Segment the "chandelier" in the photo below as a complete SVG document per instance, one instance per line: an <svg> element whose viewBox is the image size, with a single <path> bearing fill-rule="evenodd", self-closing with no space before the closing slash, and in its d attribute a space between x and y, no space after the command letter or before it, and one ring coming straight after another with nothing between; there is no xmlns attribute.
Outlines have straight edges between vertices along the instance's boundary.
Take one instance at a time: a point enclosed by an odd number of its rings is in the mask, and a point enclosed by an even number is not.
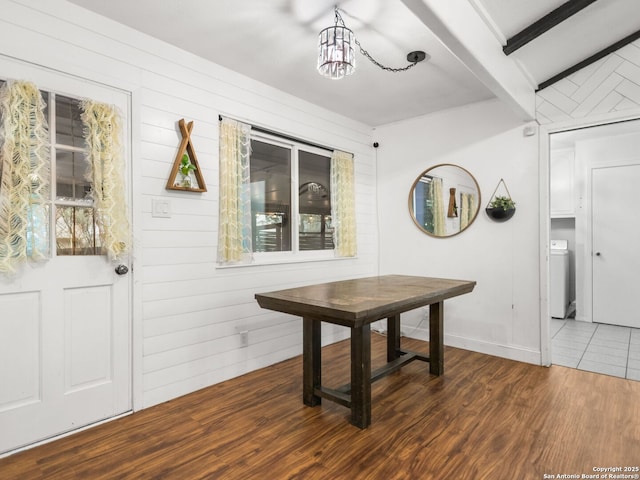
<svg viewBox="0 0 640 480"><path fill-rule="evenodd" d="M381 69L392 72L398 72L407 71L428 56L422 51L412 51L407 56L408 66L400 68L393 68L385 66L376 60L363 48L351 29L347 28L337 6L334 6L335 20L334 25L326 28L321 31L318 38L318 59L317 68L320 74L331 79L340 79L353 73L356 67L355 46L359 49L360 53Z"/></svg>

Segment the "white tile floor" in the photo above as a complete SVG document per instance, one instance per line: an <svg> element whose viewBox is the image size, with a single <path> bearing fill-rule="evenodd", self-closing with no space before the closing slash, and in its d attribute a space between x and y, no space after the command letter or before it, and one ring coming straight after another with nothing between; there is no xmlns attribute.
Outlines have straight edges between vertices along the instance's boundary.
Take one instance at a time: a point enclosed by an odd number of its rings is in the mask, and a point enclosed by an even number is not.
<svg viewBox="0 0 640 480"><path fill-rule="evenodd" d="M551 319L552 351L551 355L553 364L640 381L640 329L602 324L582 322L571 319Z"/></svg>

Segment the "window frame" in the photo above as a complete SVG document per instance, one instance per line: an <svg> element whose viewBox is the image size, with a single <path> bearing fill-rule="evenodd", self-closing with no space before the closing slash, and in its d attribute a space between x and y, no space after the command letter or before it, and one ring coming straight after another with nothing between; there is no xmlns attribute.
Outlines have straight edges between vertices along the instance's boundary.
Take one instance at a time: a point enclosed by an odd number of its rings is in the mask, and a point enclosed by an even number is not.
<svg viewBox="0 0 640 480"><path fill-rule="evenodd" d="M299 191L300 184L299 175L299 151L303 151L317 155L327 157L331 163L333 150L308 144L303 141L279 136L275 134L263 132L257 129L252 129L250 137L252 141L257 141L289 149L291 153L290 166L290 186L291 196L290 200L291 222L291 250L287 251L267 252L253 252L254 264L287 263L335 259L335 248L319 250L300 250L299 231L301 221L299 195L293 194Z"/></svg>

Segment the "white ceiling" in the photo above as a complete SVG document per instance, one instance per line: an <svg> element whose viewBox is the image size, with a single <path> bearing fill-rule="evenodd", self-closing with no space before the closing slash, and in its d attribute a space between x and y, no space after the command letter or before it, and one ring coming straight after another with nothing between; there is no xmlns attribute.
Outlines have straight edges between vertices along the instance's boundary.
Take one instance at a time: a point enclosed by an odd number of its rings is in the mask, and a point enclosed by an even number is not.
<svg viewBox="0 0 640 480"><path fill-rule="evenodd" d="M495 95L406 7L407 0L346 0L338 2L346 25L352 29L364 48L382 64L392 67L407 66L406 54L414 50L424 50L431 57L405 73L392 73L381 70L359 54L354 75L338 81L322 78L316 71L317 34L322 28L334 24L333 0L108 0L69 0L74 3L286 92L371 126L376 126L491 98ZM511 55L532 82L532 87L640 28L639 0L600 0ZM560 0L469 0L501 43L542 16L564 3Z"/></svg>
<svg viewBox="0 0 640 480"><path fill-rule="evenodd" d="M528 73L537 85L633 33L640 30L640 0L598 0L593 3L515 52L511 56L521 62ZM566 0L477 0L482 3L504 36L510 38L533 22L565 3Z"/></svg>

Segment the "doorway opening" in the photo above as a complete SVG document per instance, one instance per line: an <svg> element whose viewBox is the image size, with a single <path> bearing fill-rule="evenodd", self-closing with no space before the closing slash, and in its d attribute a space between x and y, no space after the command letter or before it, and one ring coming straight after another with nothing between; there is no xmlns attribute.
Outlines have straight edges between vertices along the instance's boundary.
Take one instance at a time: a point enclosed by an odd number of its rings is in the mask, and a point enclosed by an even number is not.
<svg viewBox="0 0 640 480"><path fill-rule="evenodd" d="M640 381L640 299L636 293L640 288L640 250L632 247L640 243L640 211L637 207L635 187L640 181L640 119L551 133L549 137L549 269L548 273L551 351L551 363Z"/></svg>

